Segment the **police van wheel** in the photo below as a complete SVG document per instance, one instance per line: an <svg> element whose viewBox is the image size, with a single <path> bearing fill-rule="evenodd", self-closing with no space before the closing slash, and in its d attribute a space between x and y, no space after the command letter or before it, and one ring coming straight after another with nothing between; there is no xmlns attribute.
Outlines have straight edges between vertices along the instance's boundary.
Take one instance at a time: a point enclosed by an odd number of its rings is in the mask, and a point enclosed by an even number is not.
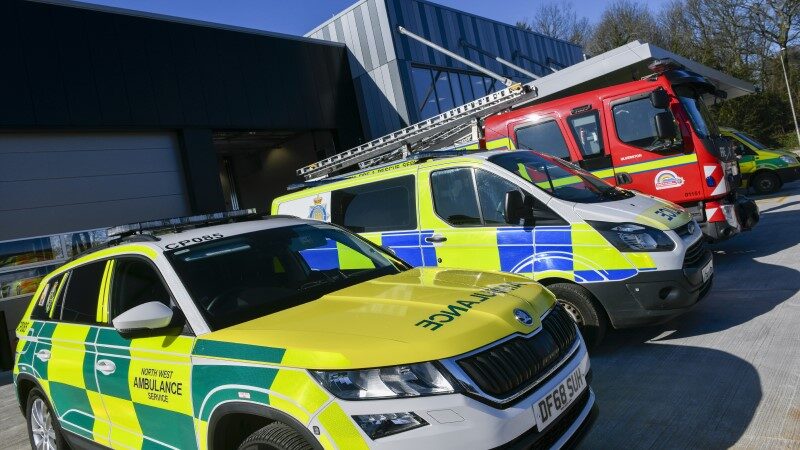
<svg viewBox="0 0 800 450"><path fill-rule="evenodd" d="M61 433L57 419L44 394L39 388L32 388L28 396L26 410L26 414L29 437L33 450L60 450L68 448Z"/></svg>
<svg viewBox="0 0 800 450"><path fill-rule="evenodd" d="M312 450L313 448L302 436L289 426L279 422L273 422L250 435L240 446L238 450Z"/></svg>
<svg viewBox="0 0 800 450"><path fill-rule="evenodd" d="M768 172L760 172L753 177L751 184L756 193L761 194L768 194L776 192L781 187L780 179L775 173L767 171Z"/></svg>
<svg viewBox="0 0 800 450"><path fill-rule="evenodd" d="M607 326L607 321L604 310L586 289L578 285L566 283L557 283L547 286L555 295L557 299L563 306L577 324L589 348L596 347L602 340L606 332Z"/></svg>

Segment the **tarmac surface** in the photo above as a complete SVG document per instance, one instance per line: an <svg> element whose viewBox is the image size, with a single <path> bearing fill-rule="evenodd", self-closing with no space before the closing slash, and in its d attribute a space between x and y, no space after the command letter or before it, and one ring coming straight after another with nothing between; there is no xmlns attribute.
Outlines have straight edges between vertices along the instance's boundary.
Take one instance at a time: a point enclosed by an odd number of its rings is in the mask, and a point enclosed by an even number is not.
<svg viewBox="0 0 800 450"><path fill-rule="evenodd" d="M739 448L780 449L800 449L800 269L800 181L771 196L757 198L762 220L754 230L712 247L715 254L714 285L709 295L692 311L666 324L655 327L610 332L601 346L592 355L593 385L601 412L597 421L580 444L580 448L645 449L700 448L704 449ZM30 449L24 420L17 405L10 374L0 372L0 447L7 449Z"/></svg>

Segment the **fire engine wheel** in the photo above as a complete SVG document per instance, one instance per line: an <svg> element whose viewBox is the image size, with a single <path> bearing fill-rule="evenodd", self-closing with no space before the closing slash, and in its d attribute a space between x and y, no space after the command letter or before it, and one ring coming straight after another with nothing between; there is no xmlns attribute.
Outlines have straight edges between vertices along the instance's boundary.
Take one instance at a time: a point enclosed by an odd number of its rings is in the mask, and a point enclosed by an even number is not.
<svg viewBox="0 0 800 450"><path fill-rule="evenodd" d="M279 422L273 422L255 432L251 435L239 446L239 450L312 450L313 448L302 436L289 426Z"/></svg>
<svg viewBox="0 0 800 450"><path fill-rule="evenodd" d="M44 394L39 388L33 388L28 395L26 410L27 426L31 447L36 450L60 450L68 448L66 443L62 435L57 419Z"/></svg>
<svg viewBox="0 0 800 450"><path fill-rule="evenodd" d="M769 171L763 171L765 172L760 172L755 175L752 180L752 186L755 192L759 194L768 194L776 192L780 188L781 184L780 179L776 173Z"/></svg>
<svg viewBox="0 0 800 450"><path fill-rule="evenodd" d="M548 286L565 309L575 321L589 348L596 347L602 340L605 334L608 325L606 315L603 309L588 291L584 288L578 285L567 283L557 283Z"/></svg>

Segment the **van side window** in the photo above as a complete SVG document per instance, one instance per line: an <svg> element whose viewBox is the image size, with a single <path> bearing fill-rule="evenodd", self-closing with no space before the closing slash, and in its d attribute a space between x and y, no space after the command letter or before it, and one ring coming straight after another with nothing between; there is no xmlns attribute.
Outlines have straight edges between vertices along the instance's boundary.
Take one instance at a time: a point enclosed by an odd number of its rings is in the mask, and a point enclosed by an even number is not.
<svg viewBox="0 0 800 450"><path fill-rule="evenodd" d="M565 140L560 128L555 120L550 120L539 123L520 127L515 130L517 143L517 148L533 150L570 161L570 154Z"/></svg>
<svg viewBox="0 0 800 450"><path fill-rule="evenodd" d="M448 223L455 226L478 226L482 224L474 187L472 169L466 168L459 168L436 171L431 174L431 185L435 211L438 216Z"/></svg>
<svg viewBox="0 0 800 450"><path fill-rule="evenodd" d="M66 281L65 275L62 275L55 277L48 282L43 289L41 294L38 298L31 313L31 319L36 320L51 320L51 312L56 310L60 296L63 292L63 285Z"/></svg>
<svg viewBox="0 0 800 450"><path fill-rule="evenodd" d="M140 258L121 258L115 262L112 278L109 302L110 306L110 319L112 320L122 313L142 304L153 301L158 301L170 307L171 297L161 278L153 266Z"/></svg>
<svg viewBox="0 0 800 450"><path fill-rule="evenodd" d="M617 104L612 107L616 131L620 141L644 149L651 149L657 147L660 142L655 126L654 116L658 113L669 110L660 109L653 107L648 96L631 101Z"/></svg>
<svg viewBox="0 0 800 450"><path fill-rule="evenodd" d="M604 153L604 148L599 121L599 115L596 110L586 114L574 116L567 119L574 137L583 156L588 157L602 156Z"/></svg>
<svg viewBox="0 0 800 450"><path fill-rule="evenodd" d="M61 314L61 321L86 324L96 324L98 301L100 286L107 261L100 261L77 267L71 271L62 303Z"/></svg>
<svg viewBox="0 0 800 450"><path fill-rule="evenodd" d="M415 179L413 175L409 175L333 191L331 195L331 201L332 207L331 218L334 223L341 225L354 232L368 232L416 229L416 212ZM380 204L380 209L376 208Z"/></svg>
<svg viewBox="0 0 800 450"><path fill-rule="evenodd" d="M477 188L480 204L481 211L485 225L504 225L507 223L504 216L505 204L505 193L515 190L525 194L520 188L511 182L501 177L487 171L481 170L477 170L476 175Z"/></svg>

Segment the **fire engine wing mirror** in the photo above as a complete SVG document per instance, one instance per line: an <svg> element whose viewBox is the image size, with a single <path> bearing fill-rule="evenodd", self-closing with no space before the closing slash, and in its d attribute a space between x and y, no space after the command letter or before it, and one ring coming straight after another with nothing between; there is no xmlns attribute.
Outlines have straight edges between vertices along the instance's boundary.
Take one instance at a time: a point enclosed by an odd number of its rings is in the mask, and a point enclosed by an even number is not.
<svg viewBox="0 0 800 450"><path fill-rule="evenodd" d="M616 181L618 185L625 185L633 183L633 181L631 175L625 172L620 172L615 175Z"/></svg>
<svg viewBox="0 0 800 450"><path fill-rule="evenodd" d="M112 322L116 330L122 334L127 334L138 331L155 330L167 327L172 322L173 312L171 308L158 301L151 301L132 308L115 317Z"/></svg>
<svg viewBox="0 0 800 450"><path fill-rule="evenodd" d="M650 93L650 101L653 107L657 109L667 109L669 105L669 96L667 92L663 89L656 89Z"/></svg>
<svg viewBox="0 0 800 450"><path fill-rule="evenodd" d="M670 141L677 137L676 129L671 112L658 112L654 117L655 127L659 140Z"/></svg>
<svg viewBox="0 0 800 450"><path fill-rule="evenodd" d="M534 220L532 206L533 198L525 198L521 192L517 190L512 190L505 193L504 210L504 215L507 223L513 225L518 225L531 226Z"/></svg>

